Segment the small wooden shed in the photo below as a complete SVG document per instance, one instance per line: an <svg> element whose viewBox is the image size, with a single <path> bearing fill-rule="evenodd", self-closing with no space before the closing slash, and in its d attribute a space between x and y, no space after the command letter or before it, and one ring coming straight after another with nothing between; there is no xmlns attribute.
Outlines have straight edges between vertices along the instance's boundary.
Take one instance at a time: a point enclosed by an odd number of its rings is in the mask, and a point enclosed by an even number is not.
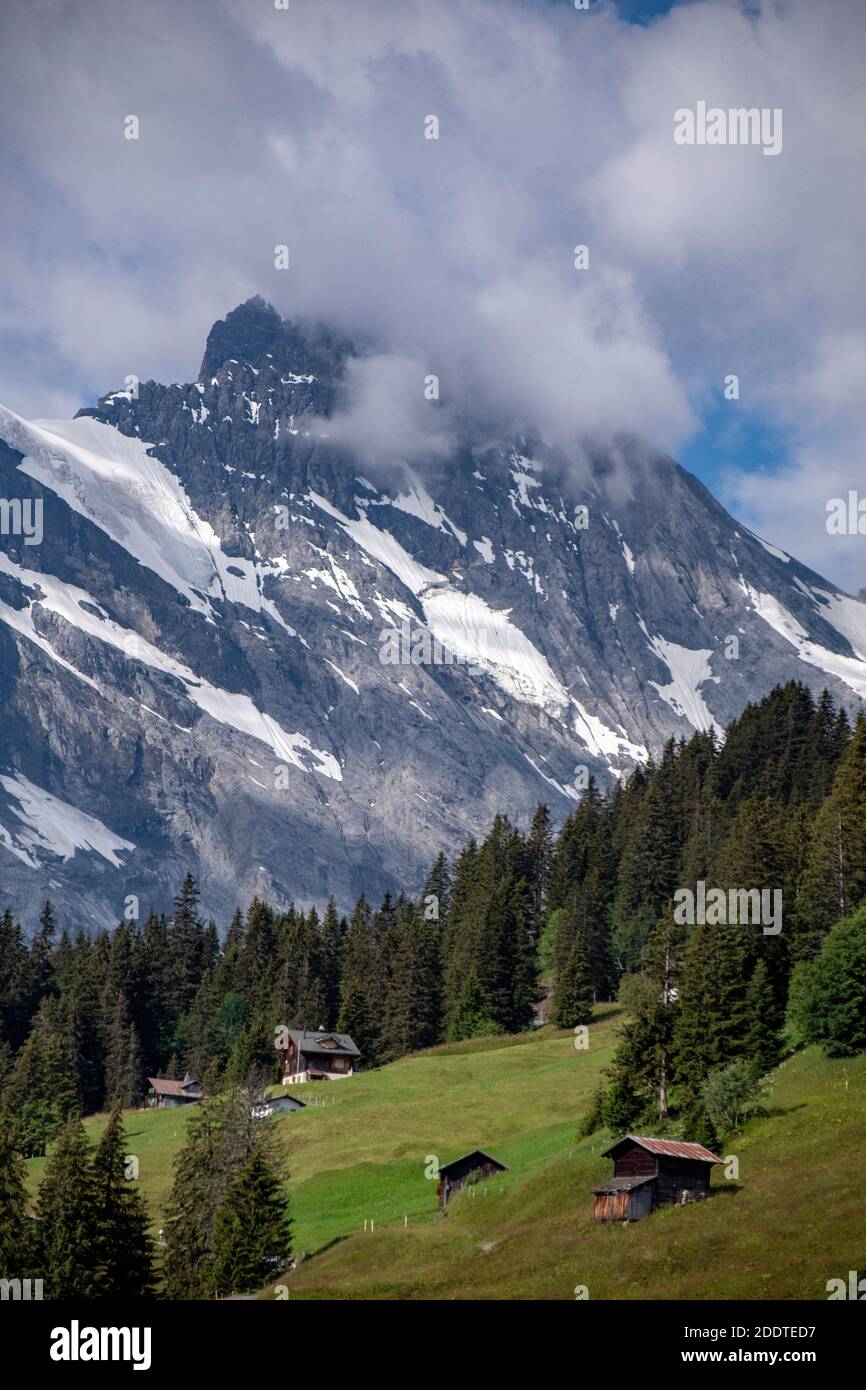
<svg viewBox="0 0 866 1390"><path fill-rule="evenodd" d="M451 1192L461 1189L469 1183L488 1177L507 1170L507 1166L484 1151L476 1149L440 1167L437 1191L440 1207L444 1208Z"/></svg>
<svg viewBox="0 0 866 1390"><path fill-rule="evenodd" d="M629 1221L638 1219L660 1205L698 1200L708 1195L712 1165L723 1162L701 1144L629 1135L611 1147L603 1156L613 1158L614 1174L610 1181L593 1189L595 1200L594 1218L600 1221Z"/></svg>
<svg viewBox="0 0 866 1390"><path fill-rule="evenodd" d="M279 1095L262 1097L251 1105L250 1109L251 1117L255 1119L265 1118L271 1115L295 1111L305 1107L305 1103L287 1092Z"/></svg>

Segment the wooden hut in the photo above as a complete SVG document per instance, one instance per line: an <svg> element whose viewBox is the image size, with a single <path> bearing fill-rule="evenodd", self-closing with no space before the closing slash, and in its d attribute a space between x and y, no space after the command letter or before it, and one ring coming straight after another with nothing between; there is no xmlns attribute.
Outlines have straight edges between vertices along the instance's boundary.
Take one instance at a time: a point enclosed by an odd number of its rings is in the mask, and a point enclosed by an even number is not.
<svg viewBox="0 0 866 1390"><path fill-rule="evenodd" d="M614 1174L610 1181L593 1189L595 1200L594 1218L601 1221L635 1221L660 1205L698 1200L709 1194L711 1167L723 1161L700 1144L637 1136L627 1136L605 1152L604 1156L614 1159Z"/></svg>
<svg viewBox="0 0 866 1390"><path fill-rule="evenodd" d="M285 1093L278 1095L263 1096L250 1106L250 1114L253 1119L265 1118L275 1114L285 1113L305 1108L305 1103L296 1097Z"/></svg>
<svg viewBox="0 0 866 1390"><path fill-rule="evenodd" d="M465 1185L507 1170L507 1166L480 1149L476 1149L439 1168L439 1180L437 1191L440 1207L444 1208L451 1192L462 1189Z"/></svg>

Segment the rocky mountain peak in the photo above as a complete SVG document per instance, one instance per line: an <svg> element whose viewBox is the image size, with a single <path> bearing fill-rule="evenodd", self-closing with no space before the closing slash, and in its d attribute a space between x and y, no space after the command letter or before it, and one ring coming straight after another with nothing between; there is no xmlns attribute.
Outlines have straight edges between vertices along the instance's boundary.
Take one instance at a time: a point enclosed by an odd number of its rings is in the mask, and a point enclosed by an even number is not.
<svg viewBox="0 0 866 1390"><path fill-rule="evenodd" d="M126 898L163 907L186 868L200 879L206 908L221 920L255 894L306 905L419 884L432 858L479 834L502 809L523 824L543 799L558 820L574 807L590 773L609 783L659 751L666 739L715 732L778 683L794 678L854 709L866 695L866 607L736 523L696 479L637 439L595 450L588 469L526 441L479 436L430 474L394 462L387 481L366 475L350 447L331 440L323 419L333 410L350 346L327 328L285 320L258 296L213 325L197 382L113 391L71 421L27 421L0 407L0 484L6 497L27 496L44 503L44 538L34 546L11 534L0 539L0 654L7 681L0 759L0 863L8 900L25 917L59 894L80 925L116 922Z"/></svg>

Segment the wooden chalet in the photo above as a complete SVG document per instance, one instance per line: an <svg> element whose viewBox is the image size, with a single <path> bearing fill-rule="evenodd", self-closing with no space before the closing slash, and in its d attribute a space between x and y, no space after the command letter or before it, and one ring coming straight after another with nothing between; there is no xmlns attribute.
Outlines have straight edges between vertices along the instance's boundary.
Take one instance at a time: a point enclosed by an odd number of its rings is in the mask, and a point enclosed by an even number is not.
<svg viewBox="0 0 866 1390"><path fill-rule="evenodd" d="M440 1207L444 1208L452 1191L459 1190L471 1183L507 1170L507 1166L480 1149L476 1149L440 1167L437 1191Z"/></svg>
<svg viewBox="0 0 866 1390"><path fill-rule="evenodd" d="M635 1221L662 1204L681 1204L706 1197L709 1193L711 1168L723 1161L700 1144L647 1137L627 1136L607 1150L603 1156L613 1158L614 1174L610 1181L593 1189L595 1200L594 1218L600 1221Z"/></svg>
<svg viewBox="0 0 866 1390"><path fill-rule="evenodd" d="M145 1105L149 1108L171 1108L201 1101L202 1095L200 1083L187 1074L182 1080L153 1077L148 1077L148 1088L145 1099Z"/></svg>
<svg viewBox="0 0 866 1390"><path fill-rule="evenodd" d="M287 1046L283 1049L277 1049L281 1059L283 1073L282 1085L296 1085L308 1082L339 1079L353 1075L355 1062L360 1058L360 1053L350 1035L321 1030L289 1030Z"/></svg>

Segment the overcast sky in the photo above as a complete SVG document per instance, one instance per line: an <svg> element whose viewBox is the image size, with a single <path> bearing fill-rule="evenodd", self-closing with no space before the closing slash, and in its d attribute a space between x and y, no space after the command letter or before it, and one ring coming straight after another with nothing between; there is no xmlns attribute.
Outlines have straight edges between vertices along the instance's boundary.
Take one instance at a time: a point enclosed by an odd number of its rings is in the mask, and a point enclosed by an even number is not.
<svg viewBox="0 0 866 1390"><path fill-rule="evenodd" d="M827 535L826 501L866 485L866 323L863 263L866 4L861 0L590 1L588 13L559 0L293 0L286 11L260 0L2 0L0 27L3 288L0 297L0 402L33 417L66 416L133 374L165 380L193 380L211 321L256 292L285 312L325 318L373 348L356 375L346 423L371 450L419 458L448 446L448 420L469 408L508 428L533 428L579 457L581 439L634 430L693 469L744 522L853 591L866 583L866 538ZM782 108L783 149L775 158L752 146L679 146L673 141L674 111L704 101L718 107ZM444 411L425 411L420 383L429 371L439 375ZM290 269L274 269L274 246L289 245ZM740 401L723 399L727 375L740 377ZM575 245L589 246L589 268L574 269ZM123 138L128 115L139 118L139 140ZM439 140L423 138L429 115L439 118Z"/></svg>

